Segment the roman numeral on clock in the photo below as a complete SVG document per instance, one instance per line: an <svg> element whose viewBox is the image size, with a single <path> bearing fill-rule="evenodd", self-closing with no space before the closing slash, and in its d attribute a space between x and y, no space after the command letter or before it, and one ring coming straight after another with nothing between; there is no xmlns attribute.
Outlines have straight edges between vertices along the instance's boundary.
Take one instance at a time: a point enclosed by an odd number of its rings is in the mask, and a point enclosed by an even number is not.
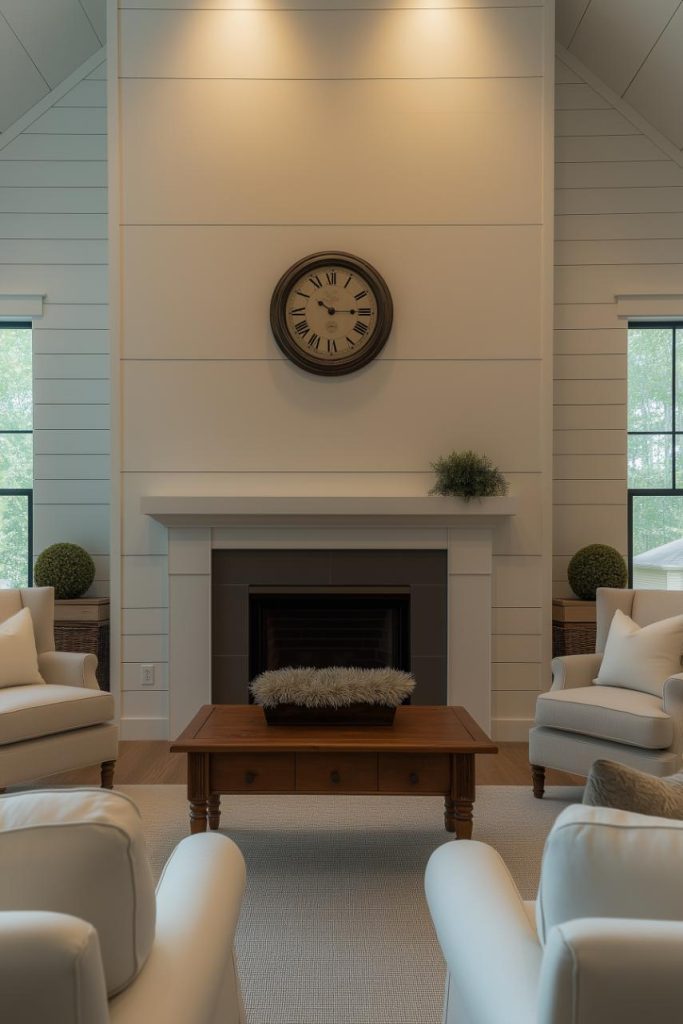
<svg viewBox="0 0 683 1024"><path fill-rule="evenodd" d="M327 271L326 274L326 279L328 284L332 285L336 285L337 281L337 276L336 271Z"/></svg>
<svg viewBox="0 0 683 1024"><path fill-rule="evenodd" d="M295 316L305 316L306 309L302 305L302 307L293 308L289 310L290 315Z"/></svg>
<svg viewBox="0 0 683 1024"><path fill-rule="evenodd" d="M302 297L307 299L310 298L310 295L299 290L298 291L297 289L296 294Z"/></svg>
<svg viewBox="0 0 683 1024"><path fill-rule="evenodd" d="M309 347L318 350L319 348L321 338L317 333L313 333L311 337L307 343Z"/></svg>
<svg viewBox="0 0 683 1024"><path fill-rule="evenodd" d="M366 335L369 329L367 325L359 321L357 321L353 328L354 332L358 333L362 337Z"/></svg>
<svg viewBox="0 0 683 1024"><path fill-rule="evenodd" d="M327 349L328 353L337 352L336 340L327 338Z"/></svg>
<svg viewBox="0 0 683 1024"><path fill-rule="evenodd" d="M308 280L313 284L315 288L319 289L322 288L322 281L318 275L312 275Z"/></svg>
<svg viewBox="0 0 683 1024"><path fill-rule="evenodd" d="M367 290L363 290L353 296L356 302L360 301L363 298L367 296L368 293Z"/></svg>
<svg viewBox="0 0 683 1024"><path fill-rule="evenodd" d="M351 281L353 276L354 275L349 275L346 280L343 287L346 289Z"/></svg>
<svg viewBox="0 0 683 1024"><path fill-rule="evenodd" d="M309 325L308 325L306 320L303 320L296 324L295 325L295 329L300 337L305 337L310 331Z"/></svg>
<svg viewBox="0 0 683 1024"><path fill-rule="evenodd" d="M355 348L356 342L352 339L350 337L346 336L345 340L346 340L351 348Z"/></svg>
<svg viewBox="0 0 683 1024"><path fill-rule="evenodd" d="M359 316L367 317L371 316L371 307L362 307L357 310Z"/></svg>

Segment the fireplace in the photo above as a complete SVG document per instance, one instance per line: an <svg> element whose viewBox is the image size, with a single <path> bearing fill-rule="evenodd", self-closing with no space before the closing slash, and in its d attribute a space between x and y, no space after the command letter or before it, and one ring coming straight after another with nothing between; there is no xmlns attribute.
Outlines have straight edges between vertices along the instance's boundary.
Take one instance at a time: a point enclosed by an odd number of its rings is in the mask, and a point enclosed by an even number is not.
<svg viewBox="0 0 683 1024"><path fill-rule="evenodd" d="M251 680L263 671L288 667L318 667L341 666L367 668L391 667L403 670L410 670L410 592L385 594L343 591L332 593L251 593L249 601L250 646L249 651L249 673Z"/></svg>
<svg viewBox="0 0 683 1024"><path fill-rule="evenodd" d="M444 704L447 699L447 565L445 552L429 550L214 550L212 556L212 703L246 703L249 699L249 682L265 669L307 666L392 667L413 672L417 683L411 703Z"/></svg>

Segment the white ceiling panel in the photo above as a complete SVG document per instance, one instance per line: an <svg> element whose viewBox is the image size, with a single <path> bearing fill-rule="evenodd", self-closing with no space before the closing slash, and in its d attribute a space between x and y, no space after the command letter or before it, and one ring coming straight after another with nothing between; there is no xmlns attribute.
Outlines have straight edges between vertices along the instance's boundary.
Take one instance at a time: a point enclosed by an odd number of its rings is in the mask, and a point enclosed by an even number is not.
<svg viewBox="0 0 683 1024"><path fill-rule="evenodd" d="M37 67L52 89L61 82L100 47L101 43L84 9L78 0L0 0L0 10Z"/></svg>
<svg viewBox="0 0 683 1024"><path fill-rule="evenodd" d="M592 0L569 46L572 53L587 66L607 85L620 95L624 92L679 5L680 0Z"/></svg>
<svg viewBox="0 0 683 1024"><path fill-rule="evenodd" d="M624 96L625 100L637 110L654 126L679 147L683 147L683 62L681 58L683 51L683 6L681 6L654 47Z"/></svg>
<svg viewBox="0 0 683 1024"><path fill-rule="evenodd" d="M568 47L584 13L589 4L590 0L556 0L556 38L563 46Z"/></svg>
<svg viewBox="0 0 683 1024"><path fill-rule="evenodd" d="M48 85L38 71L4 18L0 14L0 132L4 131L20 116L49 92Z"/></svg>

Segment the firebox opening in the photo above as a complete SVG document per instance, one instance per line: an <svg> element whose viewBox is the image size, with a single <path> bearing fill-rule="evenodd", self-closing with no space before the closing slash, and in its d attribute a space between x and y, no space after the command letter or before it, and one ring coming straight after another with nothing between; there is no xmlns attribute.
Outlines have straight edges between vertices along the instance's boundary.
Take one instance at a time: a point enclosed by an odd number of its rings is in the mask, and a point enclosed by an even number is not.
<svg viewBox="0 0 683 1024"><path fill-rule="evenodd" d="M263 671L287 667L311 667L350 666L368 668L391 667L410 672L410 593L377 593L376 589L371 593L251 593L249 597L249 675L251 680Z"/></svg>

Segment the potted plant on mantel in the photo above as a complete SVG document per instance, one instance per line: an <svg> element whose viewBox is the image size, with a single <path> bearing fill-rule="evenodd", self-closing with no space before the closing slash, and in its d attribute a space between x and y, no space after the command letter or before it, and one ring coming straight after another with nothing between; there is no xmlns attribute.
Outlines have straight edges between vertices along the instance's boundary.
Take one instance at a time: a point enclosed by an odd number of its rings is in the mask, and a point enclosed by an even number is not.
<svg viewBox="0 0 683 1024"><path fill-rule="evenodd" d="M486 455L481 455L470 450L460 452L452 451L449 455L440 457L431 464L436 474L436 482L429 493L435 495L460 497L467 501L478 498L507 495L508 483L504 476Z"/></svg>
<svg viewBox="0 0 683 1024"><path fill-rule="evenodd" d="M57 650L81 653L93 653L98 658L97 679L102 689L109 690L109 598L83 597L94 582L95 566L92 558L86 550L78 545L64 542L51 545L38 556L34 569L34 581L37 586L52 586L55 591L55 646Z"/></svg>
<svg viewBox="0 0 683 1024"><path fill-rule="evenodd" d="M567 599L553 599L553 656L560 656L594 652L596 637L596 615L595 600L597 587L610 587L623 588L627 581L627 568L623 557L614 547L602 544L592 544L578 550L569 562L567 573L568 582L576 597Z"/></svg>

